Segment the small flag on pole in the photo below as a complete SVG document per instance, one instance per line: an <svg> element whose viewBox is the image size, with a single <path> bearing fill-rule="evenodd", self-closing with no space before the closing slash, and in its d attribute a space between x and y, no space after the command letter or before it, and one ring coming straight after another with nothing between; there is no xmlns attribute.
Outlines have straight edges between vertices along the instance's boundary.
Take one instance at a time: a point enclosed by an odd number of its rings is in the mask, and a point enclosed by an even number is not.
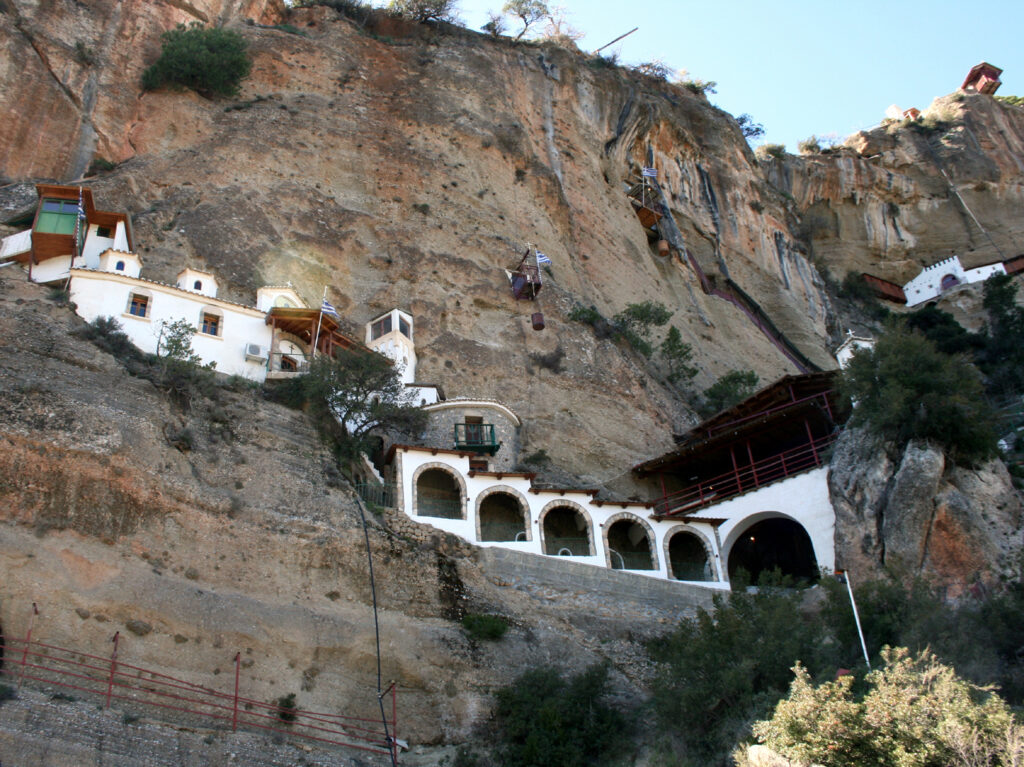
<svg viewBox="0 0 1024 767"><path fill-rule="evenodd" d="M642 176L644 177L657 178L657 169L653 167L642 167Z"/></svg>
<svg viewBox="0 0 1024 767"><path fill-rule="evenodd" d="M551 259L541 252L537 251L536 253L537 263L540 264L551 264Z"/></svg>
<svg viewBox="0 0 1024 767"><path fill-rule="evenodd" d="M328 302L326 298L323 298L321 307L320 311L325 314L332 316L338 319L341 319L335 308Z"/></svg>

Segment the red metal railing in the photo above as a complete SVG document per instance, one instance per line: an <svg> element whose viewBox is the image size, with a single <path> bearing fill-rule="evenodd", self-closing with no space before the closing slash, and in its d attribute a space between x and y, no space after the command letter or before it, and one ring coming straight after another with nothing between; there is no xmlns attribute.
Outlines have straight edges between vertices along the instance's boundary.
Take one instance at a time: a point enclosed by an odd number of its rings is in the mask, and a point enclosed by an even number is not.
<svg viewBox="0 0 1024 767"><path fill-rule="evenodd" d="M707 480L703 480L655 501L654 512L655 516L672 516L691 513L697 510L790 477L823 466L827 459L826 452L836 439L836 435L829 435L805 444Z"/></svg>
<svg viewBox="0 0 1024 767"><path fill-rule="evenodd" d="M25 640L6 638L7 661L0 670L0 677L10 677L19 687L27 681L46 689L61 688L103 698L108 709L112 700L186 714L216 724L230 724L231 730L252 729L393 756L397 764L396 724L397 716L397 690L393 684L389 690L392 700L392 719L385 726L382 720L310 711L250 699L239 695L240 653L234 656L235 672L233 693L226 693L118 660L119 631L112 639L114 647L110 656L104 657L30 640L31 624Z"/></svg>
<svg viewBox="0 0 1024 767"><path fill-rule="evenodd" d="M737 427L741 424L781 411L786 410L800 404L820 399L827 413L832 417L831 407L828 396L834 394L833 390L828 390L797 399L793 398L775 407L759 411L750 415L721 424L705 430L706 437L710 437L719 432Z"/></svg>

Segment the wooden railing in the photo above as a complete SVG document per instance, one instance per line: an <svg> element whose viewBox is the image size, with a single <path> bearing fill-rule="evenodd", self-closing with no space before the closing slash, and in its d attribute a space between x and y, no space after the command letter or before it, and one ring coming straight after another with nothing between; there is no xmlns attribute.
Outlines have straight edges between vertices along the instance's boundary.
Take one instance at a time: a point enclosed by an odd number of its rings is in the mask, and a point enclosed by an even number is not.
<svg viewBox="0 0 1024 767"><path fill-rule="evenodd" d="M695 483L679 491L667 495L655 501L654 514L658 517L667 517L686 514L801 473L820 467L826 463L836 435L832 434L718 476Z"/></svg>

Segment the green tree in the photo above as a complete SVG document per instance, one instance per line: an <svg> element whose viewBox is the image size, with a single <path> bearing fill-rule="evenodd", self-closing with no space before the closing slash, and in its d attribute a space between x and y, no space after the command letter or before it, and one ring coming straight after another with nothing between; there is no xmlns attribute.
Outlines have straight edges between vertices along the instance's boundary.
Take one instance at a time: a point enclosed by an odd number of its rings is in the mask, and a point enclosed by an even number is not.
<svg viewBox="0 0 1024 767"><path fill-rule="evenodd" d="M591 667L580 674L564 679L555 668L542 667L526 672L510 685L498 691L495 717L499 728L498 762L505 767L591 767L617 761L622 757L617 751L623 742L625 728L623 718L606 700L608 689L608 667L600 664Z"/></svg>
<svg viewBox="0 0 1024 767"><path fill-rule="evenodd" d="M300 379L305 396L323 411L323 415L334 415L347 434L340 447L344 457L351 459L363 452L371 452L375 442L371 432L382 430L405 433L416 433L425 426L427 418L401 380L399 372L386 357L373 351L340 350L333 359L321 355L314 359L307 374Z"/></svg>
<svg viewBox="0 0 1024 767"><path fill-rule="evenodd" d="M698 372L697 368L691 365L693 351L691 345L682 341L682 336L677 327L671 326L665 338L660 345L661 356L668 370L667 378L672 383L688 382L694 378Z"/></svg>
<svg viewBox="0 0 1024 767"><path fill-rule="evenodd" d="M704 392L704 413L710 415L733 406L747 397L754 392L759 380L758 376L751 370L733 370L720 378Z"/></svg>
<svg viewBox="0 0 1024 767"><path fill-rule="evenodd" d="M618 334L625 338L635 349L646 357L650 356L653 350L648 339L653 328L665 325L672 316L671 312L662 304L658 302L646 301L645 302L627 305L626 309L613 317L612 322Z"/></svg>
<svg viewBox="0 0 1024 767"><path fill-rule="evenodd" d="M502 9L503 13L512 15L520 19L524 25L522 30L517 35L515 40L519 40L525 35L529 28L549 15L548 5L542 0L507 0Z"/></svg>
<svg viewBox="0 0 1024 767"><path fill-rule="evenodd" d="M965 357L941 354L924 336L895 325L881 335L873 349L863 349L856 353L841 377L841 389L856 403L851 420L852 425L862 424L901 446L913 439L930 440L943 447L955 461L970 463L994 455L996 443L993 414L985 399L980 375Z"/></svg>
<svg viewBox="0 0 1024 767"><path fill-rule="evenodd" d="M251 71L251 63L247 51L247 44L239 33L221 28L204 28L201 23L195 22L189 26L180 25L162 34L163 44L160 59L143 72L142 83L144 90L153 90L166 85L189 88L207 97L220 96L231 96L237 93L241 82Z"/></svg>
<svg viewBox="0 0 1024 767"><path fill-rule="evenodd" d="M831 767L868 764L883 767L1019 766L1024 758L1024 732L1006 705L991 689L977 687L959 678L953 669L925 650L913 657L904 647L883 649L884 667L867 675L868 691L860 701L854 697L852 675L814 687L807 670L798 663L788 697L778 703L771 718L754 724L753 730L758 740L787 759Z"/></svg>
<svg viewBox="0 0 1024 767"><path fill-rule="evenodd" d="M422 23L430 21L454 21L455 0L390 0L387 8L392 11Z"/></svg>
<svg viewBox="0 0 1024 767"><path fill-rule="evenodd" d="M762 137L765 133L762 123L756 123L750 114L744 113L735 118L740 128L743 135L746 139L754 139Z"/></svg>

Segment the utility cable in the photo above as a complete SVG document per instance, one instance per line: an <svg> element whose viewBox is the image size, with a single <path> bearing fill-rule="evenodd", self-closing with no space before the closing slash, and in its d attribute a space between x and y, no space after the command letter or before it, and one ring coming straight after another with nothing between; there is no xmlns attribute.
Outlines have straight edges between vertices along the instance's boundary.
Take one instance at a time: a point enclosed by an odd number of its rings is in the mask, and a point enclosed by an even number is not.
<svg viewBox="0 0 1024 767"><path fill-rule="evenodd" d="M386 740L389 747L389 754L392 767L397 767L396 751L397 747L397 740L393 741L389 730L383 702L381 662L380 636L377 600L376 596L372 554L368 532L368 527L361 499L356 498L364 534L368 563L368 568L374 619L377 669L376 684L377 697Z"/></svg>

